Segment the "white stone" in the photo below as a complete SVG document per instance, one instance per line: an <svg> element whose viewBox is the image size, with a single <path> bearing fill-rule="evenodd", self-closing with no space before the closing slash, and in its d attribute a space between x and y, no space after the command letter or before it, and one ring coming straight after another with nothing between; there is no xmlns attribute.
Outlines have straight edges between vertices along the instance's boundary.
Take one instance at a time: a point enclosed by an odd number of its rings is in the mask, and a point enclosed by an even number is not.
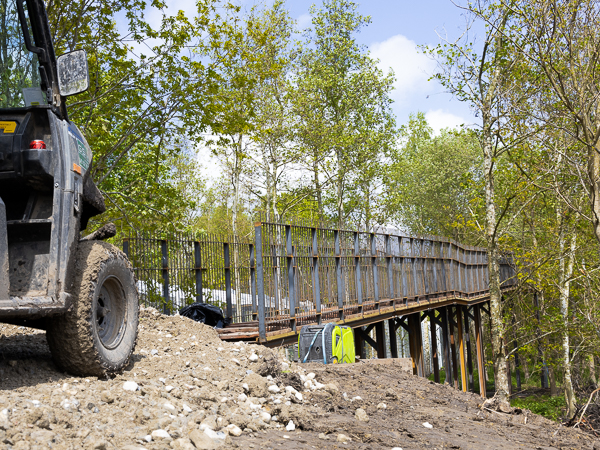
<svg viewBox="0 0 600 450"><path fill-rule="evenodd" d="M291 394L295 394L297 392L296 389L291 386L286 386L285 389L286 393Z"/></svg>
<svg viewBox="0 0 600 450"><path fill-rule="evenodd" d="M228 400L228 398L226 397L222 397L221 400L222 403L226 403Z"/></svg>
<svg viewBox="0 0 600 450"><path fill-rule="evenodd" d="M268 391L272 393L278 393L282 390L276 385L272 385L268 387Z"/></svg>
<svg viewBox="0 0 600 450"><path fill-rule="evenodd" d="M265 423L269 423L270 422L272 417L268 412L264 411L260 414L261 421L262 419Z"/></svg>
<svg viewBox="0 0 600 450"><path fill-rule="evenodd" d="M356 397L353 397L351 401L360 401L363 399L359 396L354 396Z"/></svg>
<svg viewBox="0 0 600 450"><path fill-rule="evenodd" d="M392 448L392 450L403 450L403 449L399 447L396 447Z"/></svg>
<svg viewBox="0 0 600 450"><path fill-rule="evenodd" d="M295 429L295 425L293 421L291 419L288 424L286 426L286 430L289 431L294 431Z"/></svg>
<svg viewBox="0 0 600 450"><path fill-rule="evenodd" d="M259 357L254 352L249 358L249 359L251 362L255 362L258 361Z"/></svg>
<svg viewBox="0 0 600 450"><path fill-rule="evenodd" d="M272 416L271 418L271 422L278 422L279 419L278 416L274 415L276 416Z"/></svg>
<svg viewBox="0 0 600 450"><path fill-rule="evenodd" d="M144 438L144 440L148 441L146 442L151 442L152 440L152 439L151 435L146 435Z"/></svg>
<svg viewBox="0 0 600 450"><path fill-rule="evenodd" d="M184 404L183 405L183 410L189 413L193 411L192 410L188 405Z"/></svg>
<svg viewBox="0 0 600 450"><path fill-rule="evenodd" d="M299 401L303 401L303 395L301 393L297 392L296 392L294 396L295 396L295 398Z"/></svg>
<svg viewBox="0 0 600 450"><path fill-rule="evenodd" d="M314 387L316 389L322 389L326 386L324 384L317 382L315 382Z"/></svg>
<svg viewBox="0 0 600 450"><path fill-rule="evenodd" d="M283 362L281 365L282 370L285 371L289 370L289 366L290 367L288 363L287 362Z"/></svg>
<svg viewBox="0 0 600 450"><path fill-rule="evenodd" d="M159 378L159 381L163 383L164 384L166 383L166 379L164 378Z"/></svg>
<svg viewBox="0 0 600 450"><path fill-rule="evenodd" d="M170 392L175 388L171 385L169 385L165 387L166 392Z"/></svg>
<svg viewBox="0 0 600 450"><path fill-rule="evenodd" d="M235 424L231 424L226 427L230 435L236 436L236 437L241 435L242 434L242 430L236 425Z"/></svg>
<svg viewBox="0 0 600 450"><path fill-rule="evenodd" d="M238 359L234 358L233 357L231 361L237 364L237 365L241 365L240 361Z"/></svg>
<svg viewBox="0 0 600 450"><path fill-rule="evenodd" d="M36 407L39 407L41 403L39 400L32 400L32 404Z"/></svg>
<svg viewBox="0 0 600 450"><path fill-rule="evenodd" d="M175 406L169 403L164 403L163 406L165 408L172 411L175 411Z"/></svg>
<svg viewBox="0 0 600 450"><path fill-rule="evenodd" d="M273 381L273 377L271 375L267 375L267 380L272 381Z"/></svg>
<svg viewBox="0 0 600 450"><path fill-rule="evenodd" d="M210 428L206 428L204 431L205 434L212 439L214 439L225 440L227 436L224 432L218 431L216 432Z"/></svg>
<svg viewBox="0 0 600 450"><path fill-rule="evenodd" d="M160 429L152 431L151 436L154 439L160 438L163 439L163 438L170 439L170 436L168 432L164 430Z"/></svg>
<svg viewBox="0 0 600 450"><path fill-rule="evenodd" d="M248 391L249 389L249 387L247 383L244 383L242 386L245 391Z"/></svg>
<svg viewBox="0 0 600 450"><path fill-rule="evenodd" d="M243 402L245 402L247 399L248 398L246 394L243 393L238 396L238 401Z"/></svg>
<svg viewBox="0 0 600 450"><path fill-rule="evenodd" d="M387 407L388 406L384 403L380 403L377 405L377 409L386 409Z"/></svg>
<svg viewBox="0 0 600 450"><path fill-rule="evenodd" d="M311 373L313 372L310 373L306 376L307 380L313 380L315 377L315 373Z"/></svg>
<svg viewBox="0 0 600 450"><path fill-rule="evenodd" d="M425 428L432 429L433 427L433 425L429 424L431 423L426 422L422 424Z"/></svg>
<svg viewBox="0 0 600 450"><path fill-rule="evenodd" d="M129 391L133 392L137 391L139 387L137 383L134 381L128 381L123 383L123 388L125 391Z"/></svg>

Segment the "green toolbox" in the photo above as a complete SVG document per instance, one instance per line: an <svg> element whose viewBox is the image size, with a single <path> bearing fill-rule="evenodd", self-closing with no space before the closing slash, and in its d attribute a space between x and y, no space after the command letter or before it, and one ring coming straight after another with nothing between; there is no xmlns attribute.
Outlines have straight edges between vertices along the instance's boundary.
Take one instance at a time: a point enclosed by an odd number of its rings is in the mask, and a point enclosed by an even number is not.
<svg viewBox="0 0 600 450"><path fill-rule="evenodd" d="M325 325L315 326L306 326L302 327L298 338L298 357L300 362L323 362L324 364L337 363L351 363L355 362L355 357L354 338L352 328L347 326L339 326L333 323L329 323Z"/></svg>

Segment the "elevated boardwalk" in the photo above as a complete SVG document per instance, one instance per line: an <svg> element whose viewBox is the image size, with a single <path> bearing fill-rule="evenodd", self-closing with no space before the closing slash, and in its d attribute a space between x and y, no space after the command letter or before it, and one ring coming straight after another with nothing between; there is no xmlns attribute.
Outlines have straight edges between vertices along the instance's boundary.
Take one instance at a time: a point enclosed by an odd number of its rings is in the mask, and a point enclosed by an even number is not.
<svg viewBox="0 0 600 450"><path fill-rule="evenodd" d="M354 328L357 355L365 356L365 343L376 349L379 358L386 358L385 325L387 321L390 336L395 336L400 325L408 332L414 374L425 375L421 323L428 316L434 337L438 326L442 331L442 355L448 381L458 386L458 355L462 389L473 388L470 329L470 321L474 321L476 356L480 377L480 389L484 393L481 312L490 312L485 306L489 299L489 283L487 255L484 248L466 246L452 240L430 236L406 236L401 234L342 230L296 225L260 222L255 224L255 235L251 242L205 235L131 236L123 239L123 248L134 265L142 301L171 314L192 301L205 302L221 307L232 324L218 331L223 340L255 341L271 347L295 343L302 326L333 322ZM503 291L512 290L517 283L509 260L502 260L500 270ZM439 380L439 362L436 339L432 339L431 345L435 379ZM396 340L390 339L391 357L398 357Z"/></svg>

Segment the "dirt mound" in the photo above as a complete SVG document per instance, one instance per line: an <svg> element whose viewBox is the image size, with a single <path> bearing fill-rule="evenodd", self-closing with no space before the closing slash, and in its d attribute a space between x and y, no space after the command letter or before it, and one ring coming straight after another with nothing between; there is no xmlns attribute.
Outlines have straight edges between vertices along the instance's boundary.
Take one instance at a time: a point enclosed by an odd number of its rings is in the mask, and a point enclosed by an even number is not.
<svg viewBox="0 0 600 450"><path fill-rule="evenodd" d="M140 314L139 338L132 362L124 373L112 379L74 378L59 372L53 365L43 331L0 324L0 447L19 449L132 449L293 448L464 448L592 448L594 442L590 436L527 413L516 416L482 412L479 397L420 379L402 371L401 363L377 364L366 362L348 365L291 364L284 359L283 353L253 344L223 343L213 329L185 318L165 316L152 309L141 309Z"/></svg>

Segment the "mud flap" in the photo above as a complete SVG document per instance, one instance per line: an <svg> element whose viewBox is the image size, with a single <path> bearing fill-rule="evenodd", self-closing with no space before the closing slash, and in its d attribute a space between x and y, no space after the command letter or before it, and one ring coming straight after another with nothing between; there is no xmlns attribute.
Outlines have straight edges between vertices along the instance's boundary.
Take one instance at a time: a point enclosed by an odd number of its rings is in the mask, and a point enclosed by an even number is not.
<svg viewBox="0 0 600 450"><path fill-rule="evenodd" d="M6 211L5 204L0 197L0 300L8 300L10 287L9 278L9 256L8 249L7 228Z"/></svg>

